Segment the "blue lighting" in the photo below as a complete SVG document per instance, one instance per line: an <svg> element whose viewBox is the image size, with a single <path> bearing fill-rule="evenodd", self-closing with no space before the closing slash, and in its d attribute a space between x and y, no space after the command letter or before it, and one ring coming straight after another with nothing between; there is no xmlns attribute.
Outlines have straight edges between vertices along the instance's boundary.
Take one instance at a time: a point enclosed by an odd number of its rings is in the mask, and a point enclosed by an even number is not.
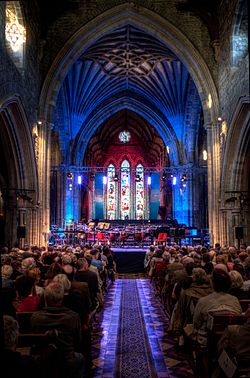
<svg viewBox="0 0 250 378"><path fill-rule="evenodd" d="M103 176L103 184L106 185L107 185L107 176Z"/></svg>
<svg viewBox="0 0 250 378"><path fill-rule="evenodd" d="M176 185L177 181L177 180L176 176L174 176L172 181L173 185Z"/></svg>
<svg viewBox="0 0 250 378"><path fill-rule="evenodd" d="M79 175L78 178L78 185L81 185L82 183L82 176Z"/></svg>
<svg viewBox="0 0 250 378"><path fill-rule="evenodd" d="M147 183L149 185L151 185L151 176L148 176Z"/></svg>

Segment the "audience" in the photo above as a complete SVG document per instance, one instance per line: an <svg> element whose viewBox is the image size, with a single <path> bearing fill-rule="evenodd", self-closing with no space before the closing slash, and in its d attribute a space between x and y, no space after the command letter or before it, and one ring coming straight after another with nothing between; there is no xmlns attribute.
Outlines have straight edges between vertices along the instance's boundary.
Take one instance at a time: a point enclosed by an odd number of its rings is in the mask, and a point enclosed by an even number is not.
<svg viewBox="0 0 250 378"><path fill-rule="evenodd" d="M22 250L14 247L8 255L8 249L4 252L2 272L3 297L2 295L3 312L14 320L17 311L30 311L34 313L31 318L32 328L35 332L45 332L54 328L58 334L58 342L64 352L65 368L73 377L79 377L92 366L91 347L91 323L97 310L103 308L104 294L108 287L108 282L115 283L115 261L109 246L91 245L86 244L80 248L65 245L40 248L27 246ZM237 314L242 312L239 299L250 299L250 247L239 250L233 246L228 247L217 245L214 249L201 246L186 246L180 247L176 244L156 246L151 245L145 256L145 273L150 275L152 285L158 285L155 293L163 298L162 302L170 319L169 334L173 336L183 334L183 329L192 324L194 331L192 335L202 350L206 351L207 320L209 311L225 311ZM229 327L222 339L221 345L236 354L243 354L236 341L243 331L248 336L249 321L243 326ZM163 275L157 276L160 270ZM242 343L244 349L244 337Z"/></svg>

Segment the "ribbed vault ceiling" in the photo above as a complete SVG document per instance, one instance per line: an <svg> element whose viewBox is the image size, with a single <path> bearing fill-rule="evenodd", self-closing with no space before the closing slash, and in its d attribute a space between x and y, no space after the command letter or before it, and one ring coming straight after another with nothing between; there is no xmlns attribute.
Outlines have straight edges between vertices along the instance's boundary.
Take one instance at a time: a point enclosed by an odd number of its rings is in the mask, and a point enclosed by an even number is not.
<svg viewBox="0 0 250 378"><path fill-rule="evenodd" d="M100 132L98 145L101 150L115 131L111 124L109 110L115 102L122 102L125 98L129 98L147 109L148 114L156 114L165 128L171 131L171 135L181 143L185 143L187 119L192 119L192 132L194 137L190 139L194 144L199 124L199 119L201 106L198 94L193 81L187 69L168 48L155 38L130 25L117 29L101 38L84 52L79 60L73 64L63 82L58 99L55 120L55 127L60 134L61 143L66 158L69 151L69 142L73 143L75 150L78 143L86 147L99 125L92 125L89 132L90 121L99 114L103 122L102 126L106 131ZM148 146L150 139L150 127L146 126L147 121L137 117L137 121L131 123L140 134L145 136L147 146L154 150L160 147L155 145ZM158 130L161 136L162 132Z"/></svg>

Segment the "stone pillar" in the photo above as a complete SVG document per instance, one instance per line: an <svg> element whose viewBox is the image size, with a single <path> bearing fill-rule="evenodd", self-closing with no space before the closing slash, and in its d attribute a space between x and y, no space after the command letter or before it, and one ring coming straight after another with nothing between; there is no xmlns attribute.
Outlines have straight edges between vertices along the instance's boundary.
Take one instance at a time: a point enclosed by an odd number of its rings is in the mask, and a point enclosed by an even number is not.
<svg viewBox="0 0 250 378"><path fill-rule="evenodd" d="M3 195L5 211L6 215L5 228L5 237L6 245L9 247L13 247L17 242L17 227L18 223L17 204L17 197L15 193L16 192L8 192Z"/></svg>
<svg viewBox="0 0 250 378"><path fill-rule="evenodd" d="M208 207L209 211L208 215L209 221L210 242L213 246L216 242L220 242L220 233L219 210L219 195L220 173L220 154L219 131L217 122L212 124L206 125L207 133L207 146L208 158L207 162L208 174Z"/></svg>
<svg viewBox="0 0 250 378"><path fill-rule="evenodd" d="M37 143L38 147L38 151L37 164L38 168L39 190L39 205L38 230L38 242L39 246L47 244L50 227L50 182L51 160L51 128L49 123L44 122L38 126L38 139Z"/></svg>

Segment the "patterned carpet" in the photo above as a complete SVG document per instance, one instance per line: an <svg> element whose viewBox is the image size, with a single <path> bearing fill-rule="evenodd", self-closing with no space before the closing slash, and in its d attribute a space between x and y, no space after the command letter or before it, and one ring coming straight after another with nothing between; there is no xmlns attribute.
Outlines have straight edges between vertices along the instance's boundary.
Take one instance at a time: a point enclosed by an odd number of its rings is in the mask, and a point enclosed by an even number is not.
<svg viewBox="0 0 250 378"><path fill-rule="evenodd" d="M112 378L116 377L123 378L144 378L148 377L171 378L196 378L188 362L184 353L178 348L176 340L168 336L166 332L168 325L168 320L162 308L162 305L156 296L150 280L145 278L138 279L117 279L114 285L110 287L105 298L105 305L104 312L97 315L97 319L93 326L92 339L92 348L93 362L95 366L92 377L95 378ZM142 373L138 372L134 375L130 372L123 375L127 368L122 366L125 360L133 357L134 352L138 350L130 346L139 344L143 355L141 365L144 370L144 365L148 365L147 373ZM135 306L138 308L130 319L125 313L124 322L120 316L128 306L131 310L131 306ZM129 323L130 333L123 329L125 323L126 329ZM125 355L125 359L121 362L120 357L121 352ZM145 355L149 345L151 350L146 357ZM140 332L136 329L140 327ZM134 365L139 366L138 362ZM131 332L134 328L135 332ZM122 333L122 337L118 336Z"/></svg>
<svg viewBox="0 0 250 378"><path fill-rule="evenodd" d="M119 282L122 286L119 327L116 355L116 363L115 378L124 378L128 377L133 378L142 377L149 378L153 378L157 377L150 346L147 334L140 301L139 294L136 283L136 280L131 279L127 281L124 280Z"/></svg>

